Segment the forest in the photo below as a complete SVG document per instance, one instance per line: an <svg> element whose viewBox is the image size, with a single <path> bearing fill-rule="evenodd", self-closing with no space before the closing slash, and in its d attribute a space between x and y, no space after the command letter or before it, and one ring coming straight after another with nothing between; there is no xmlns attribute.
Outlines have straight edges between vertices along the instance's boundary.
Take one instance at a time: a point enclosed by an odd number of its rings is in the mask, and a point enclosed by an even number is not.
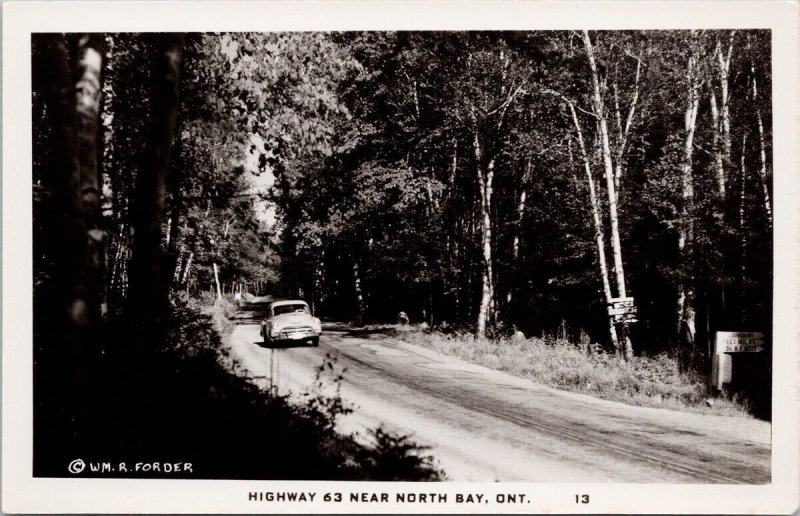
<svg viewBox="0 0 800 516"><path fill-rule="evenodd" d="M771 331L773 273L771 51L769 30L696 30L686 31L369 32L35 34L32 39L33 96L34 324L43 376L67 359L78 377L92 374L87 355L110 348L111 327L127 335L137 350L165 342L171 316L189 299L242 293L306 299L324 319L361 323L396 321L399 313L442 332L463 331L482 337L561 334L570 339L588 338L623 362L667 350L686 369L709 372L713 331ZM621 298L634 298L635 312L622 317L609 308ZM769 390L769 359L751 365Z"/></svg>

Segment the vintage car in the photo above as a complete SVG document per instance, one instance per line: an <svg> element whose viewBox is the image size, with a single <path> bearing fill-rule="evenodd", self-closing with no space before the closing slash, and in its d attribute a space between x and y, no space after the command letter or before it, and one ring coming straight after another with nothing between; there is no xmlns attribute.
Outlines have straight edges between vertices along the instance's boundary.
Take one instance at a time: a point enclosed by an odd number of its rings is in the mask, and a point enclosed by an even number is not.
<svg viewBox="0 0 800 516"><path fill-rule="evenodd" d="M281 341L301 341L309 343L313 346L318 346L319 337L322 332L320 320L312 315L308 304L301 300L280 300L269 304L267 317L261 322L261 332L265 346Z"/></svg>

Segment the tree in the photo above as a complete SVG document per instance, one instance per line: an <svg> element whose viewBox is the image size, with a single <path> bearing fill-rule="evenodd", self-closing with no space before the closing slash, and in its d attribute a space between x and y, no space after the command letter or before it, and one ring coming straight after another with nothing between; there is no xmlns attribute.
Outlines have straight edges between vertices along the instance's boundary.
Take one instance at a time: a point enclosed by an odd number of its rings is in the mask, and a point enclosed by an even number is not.
<svg viewBox="0 0 800 516"><path fill-rule="evenodd" d="M131 269L131 292L130 297L133 313L144 331L151 331L166 308L166 295L174 264L165 263L165 255L161 252L162 230L166 192L166 178L169 166L170 152L175 131L178 109L181 56L183 44L183 34L162 34L157 37L157 56L154 66L150 110L150 125L147 140L143 149L140 168L137 176L132 224L134 232Z"/></svg>

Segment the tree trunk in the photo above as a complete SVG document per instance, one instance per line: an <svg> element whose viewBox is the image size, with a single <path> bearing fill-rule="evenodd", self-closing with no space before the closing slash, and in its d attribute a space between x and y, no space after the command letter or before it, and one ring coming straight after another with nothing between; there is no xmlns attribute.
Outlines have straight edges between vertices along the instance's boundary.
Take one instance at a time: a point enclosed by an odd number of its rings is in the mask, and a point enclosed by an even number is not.
<svg viewBox="0 0 800 516"><path fill-rule="evenodd" d="M735 31L731 31L727 51L724 55L720 44L718 41L717 52L718 72L720 84L720 113L722 128L722 152L726 166L729 166L731 162L731 137L729 84L730 68Z"/></svg>
<svg viewBox="0 0 800 516"><path fill-rule="evenodd" d="M97 328L103 289L103 232L100 228L97 146L103 40L101 36L80 36L78 44L76 69L72 70L64 36L56 33L35 35L32 43L42 48L35 55L35 77L42 80L43 98L51 127L51 161L43 177L44 187L52 193L45 222L45 235L52 237L53 282L54 292L46 302L50 305L35 317L55 317L44 324L40 321L37 325L48 332L38 337L34 351L37 376L44 379L36 393L35 407L42 432L52 432L47 446L66 447L70 438L86 431L87 392L97 353ZM37 431L34 438L40 440L43 434Z"/></svg>
<svg viewBox="0 0 800 516"><path fill-rule="evenodd" d="M695 327L694 260L694 197L693 174L693 145L699 101L697 78L697 59L694 53L689 58L687 70L687 101L684 119L685 124L684 153L681 171L682 194L681 219L679 227L678 246L680 264L683 272L678 292L677 309L678 322L677 327L678 338L681 346L688 345L694 346Z"/></svg>
<svg viewBox="0 0 800 516"><path fill-rule="evenodd" d="M81 35L79 41L78 80L75 87L76 97L77 132L80 178L80 205L86 230L85 253L80 269L76 273L82 276L80 280L90 326L95 324L100 314L103 270L106 262L104 250L105 244L105 234L101 226L99 177L98 176L98 138L103 38L101 34Z"/></svg>
<svg viewBox="0 0 800 516"><path fill-rule="evenodd" d="M113 244L114 250L110 264L109 284L108 289L110 296L121 295L121 274L123 263L127 258L127 251L126 226L122 225L119 229Z"/></svg>
<svg viewBox="0 0 800 516"><path fill-rule="evenodd" d="M359 268L357 260L353 260L353 264L352 268L353 272L354 289L356 297L358 316L358 323L363 324L365 320L366 307L361 286L361 280L359 272Z"/></svg>
<svg viewBox="0 0 800 516"><path fill-rule="evenodd" d="M174 34L160 34L158 44L158 52L153 73L150 125L136 184L133 217L134 231L133 254L131 268L131 300L134 317L144 330L149 331L157 325L162 311L168 279L163 277L163 257L161 251L162 231L161 227L164 213L165 186L171 147L175 130L178 109L179 77L183 36Z"/></svg>
<svg viewBox="0 0 800 516"><path fill-rule="evenodd" d="M721 134L720 118L715 93L712 85L709 81L709 94L710 110L712 119L713 141L713 146L715 162L715 168L717 180L717 186L720 202L716 214L721 221L722 215L721 208L726 195L724 156L721 140Z"/></svg>
<svg viewBox="0 0 800 516"><path fill-rule="evenodd" d="M79 161L78 124L75 106L76 101L68 53L63 36L59 34L43 34L39 40L42 46L40 69L47 75L43 79L44 98L52 125L52 160L46 178L46 187L53 192L50 215L48 219L48 233L54 235L58 241L52 248L55 266L54 277L55 295L53 301L58 325L63 327L52 329L56 333L68 332L67 337L88 328L90 320L88 295L82 272L86 251L86 227L80 196L81 174Z"/></svg>
<svg viewBox="0 0 800 516"><path fill-rule="evenodd" d="M494 293L492 266L492 234L491 201L493 184L494 160L490 160L484 173L482 164L484 159L483 152L476 128L473 143L476 162L476 168L480 201L480 218L482 261L481 277L482 281L482 288L477 323L477 336L485 336L487 321L491 319L491 310L493 305Z"/></svg>
<svg viewBox="0 0 800 516"><path fill-rule="evenodd" d="M747 172L746 168L747 132L742 136L742 143L740 161L740 191L738 225L738 229L740 237L740 266L739 283L740 315L742 324L746 321L746 304L743 299L746 299L746 282L747 278L746 273L747 243L747 233L745 229L745 212L746 190Z"/></svg>
<svg viewBox="0 0 800 516"><path fill-rule="evenodd" d="M520 183L520 190L517 208L517 217L514 231L515 231L512 244L512 261L517 269L517 263L519 258L520 238L523 226L524 215L526 207L528 182L530 178L532 167L531 157L526 160L525 168ZM514 282L507 288L506 306L511 308L513 298Z"/></svg>
<svg viewBox="0 0 800 516"><path fill-rule="evenodd" d="M448 276L452 273L452 284L448 291L452 300L452 311L451 315L455 320L460 321L461 317L460 297L461 279L461 271L458 266L459 262L460 250L463 240L463 234L464 230L463 217L451 213L451 217L455 219L452 223L454 227L447 233L447 241L450 251L447 255L449 261ZM448 193L448 203L452 199L455 194L457 172L458 168L458 140L453 137L453 149L452 162L450 171Z"/></svg>
<svg viewBox="0 0 800 516"><path fill-rule="evenodd" d="M629 135L635 116L639 95L642 61L640 57L635 57L637 64L634 82L634 90L628 108L628 112L623 126L616 84L614 82L614 96L618 129L618 138L619 142L616 150L615 161L615 174L614 179L615 187L615 191L619 192L620 186L620 181L624 171L623 163ZM643 44L640 50L640 56L643 54Z"/></svg>
<svg viewBox="0 0 800 516"><path fill-rule="evenodd" d="M767 171L766 142L765 140L763 123L761 111L758 105L758 96L757 83L754 69L750 68L753 74L753 82L752 86L753 102L755 106L756 112L759 141L759 154L760 164L758 172L763 194L763 203L765 212L771 228L773 224L773 219L771 202L769 188L769 181Z"/></svg>
<svg viewBox="0 0 800 516"><path fill-rule="evenodd" d="M614 179L615 176L610 147L607 119L603 100L601 95L597 68L592 45L589 36L588 31L584 31L584 42L592 73L593 101L594 112L598 122L600 141L606 180L613 253L615 272L619 297L626 297L626 289L619 230L619 223L617 205L617 196Z"/></svg>
<svg viewBox="0 0 800 516"><path fill-rule="evenodd" d="M452 195L455 184L456 177L458 164L458 140L454 138L453 143L453 154L448 185L448 195Z"/></svg>
<svg viewBox="0 0 800 516"><path fill-rule="evenodd" d="M594 113L598 121L600 141L606 180L607 194L609 205L609 214L611 234L611 239L618 296L623 297L627 296L622 256L617 205L617 195L615 187L615 176L610 147L607 120L604 104L601 94L598 73L593 49L588 31L584 30L584 44L592 74L593 106ZM624 345L624 358L628 361L633 355L632 345L627 334L627 323L623 322L620 326L621 333L620 340Z"/></svg>
<svg viewBox="0 0 800 516"><path fill-rule="evenodd" d="M512 256L514 261L517 261L519 254L520 235L526 206L527 194L527 187L532 171L532 163L530 157L526 161L525 169L520 184L520 191L517 209L517 216L514 239L513 238Z"/></svg>
<svg viewBox="0 0 800 516"><path fill-rule="evenodd" d="M194 255L194 253L190 252L188 257L183 268L182 276L180 280L180 284L186 286L188 292L188 288L190 272Z"/></svg>
<svg viewBox="0 0 800 516"><path fill-rule="evenodd" d="M94 33L81 36L79 40L78 80L76 86L76 102L80 175L80 188L81 206L86 227L86 254L83 273L91 325L105 312L104 273L107 260L106 253L106 235L102 225L100 198L101 193L98 160L100 146L99 135L102 82L101 77L104 38L102 34Z"/></svg>
<svg viewBox="0 0 800 516"><path fill-rule="evenodd" d="M580 124L573 105L568 103L576 130L578 140L582 155L590 196L590 201L594 225L597 252L606 305L609 310L613 296L611 289L606 258L603 226L600 214L600 206L598 201L589 157L585 145ZM615 327L615 317L609 313L608 318L610 337L613 345L619 356L624 356L624 352L621 348Z"/></svg>
<svg viewBox="0 0 800 516"><path fill-rule="evenodd" d="M223 293L220 285L218 267L216 262L213 262L212 266L213 268L214 278L216 289L217 299L219 300L223 298Z"/></svg>

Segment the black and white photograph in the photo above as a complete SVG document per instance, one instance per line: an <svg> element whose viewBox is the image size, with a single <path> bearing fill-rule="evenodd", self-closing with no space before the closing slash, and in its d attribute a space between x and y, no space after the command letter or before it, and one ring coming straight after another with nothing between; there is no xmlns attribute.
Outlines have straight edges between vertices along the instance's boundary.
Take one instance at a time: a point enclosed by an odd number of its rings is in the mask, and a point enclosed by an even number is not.
<svg viewBox="0 0 800 516"><path fill-rule="evenodd" d="M779 176L797 177L797 135L777 128L780 109L797 110L797 99L776 98L782 57L774 24L616 28L569 23L539 29L534 19L504 26L377 27L334 23L330 28L139 30L119 23L55 30L34 23L26 34L27 96L15 96L17 120L4 111L4 161L9 127L27 136L26 174L4 165L4 205L9 174L22 177L18 212L3 209L3 274L27 286L21 299L3 282L4 327L27 321L28 341L10 341L4 331L3 450L11 447L9 409L25 410L28 451L20 461L6 457L3 468L4 495L11 459L23 469L26 481L76 488L148 486L171 512L169 486L239 486L232 512L522 512L612 511L604 485L702 494L705 489L770 488L797 481L795 447L777 450L777 424L797 429L796 210ZM9 216L24 220L26 269L9 270ZM26 354L24 400L10 403L7 351ZM15 505L12 512L95 512L89 505ZM550 483L564 495L542 504ZM28 315L22 320L6 312L9 302ZM758 512L755 498L735 512Z"/></svg>

